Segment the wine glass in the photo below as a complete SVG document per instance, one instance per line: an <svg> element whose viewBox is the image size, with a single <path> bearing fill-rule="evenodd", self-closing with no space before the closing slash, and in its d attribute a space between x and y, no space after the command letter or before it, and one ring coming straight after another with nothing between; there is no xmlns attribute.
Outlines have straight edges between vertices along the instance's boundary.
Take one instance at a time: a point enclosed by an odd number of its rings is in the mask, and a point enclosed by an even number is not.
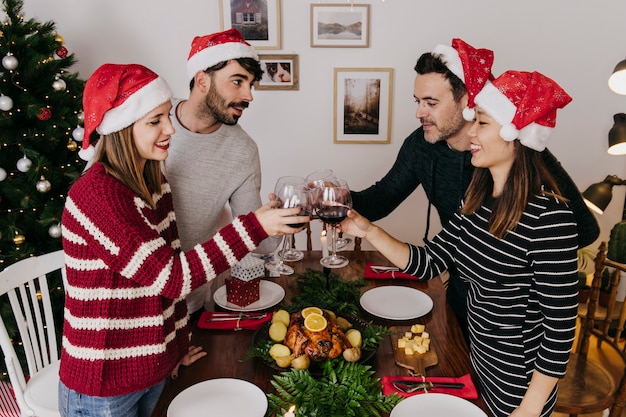
<svg viewBox="0 0 626 417"><path fill-rule="evenodd" d="M332 169L321 169L309 174L306 178L307 186L312 187L322 185L325 183L336 183L337 179ZM352 238L344 238L340 232L336 240L336 249L340 250L341 249L347 246L352 242Z"/></svg>
<svg viewBox="0 0 626 417"><path fill-rule="evenodd" d="M315 213L324 223L331 226L332 235L331 240L331 250L329 256L321 258L320 262L324 267L333 268L339 268L348 264L348 259L336 254L337 225L346 218L347 212L352 206L352 201L348 185L345 180L338 179L335 184L326 183L325 185L316 187L312 192L313 193L312 200L314 205Z"/></svg>
<svg viewBox="0 0 626 417"><path fill-rule="evenodd" d="M293 243L294 235L285 235L286 243L283 242L283 247L279 254L283 261L290 262L294 262L302 260L304 258L304 254L302 251L295 249ZM278 179L275 186L274 193L280 200L278 196L282 187L286 184L297 185L302 185L304 188L306 180L304 178L297 176L283 176Z"/></svg>
<svg viewBox="0 0 626 417"><path fill-rule="evenodd" d="M300 213L296 216L311 215L311 207L308 190L306 189L306 185L303 179L298 177L281 177L277 182L275 193L277 200L281 202L280 207L285 208L291 208L300 207ZM294 269L283 263L289 260L285 257L288 252L288 246L291 247L289 237L293 238L293 235L284 235L282 250L278 254L278 259L271 261L266 264L267 269L273 272L283 275L290 275L294 273ZM303 222L296 224L287 224L294 228L299 228L303 226Z"/></svg>

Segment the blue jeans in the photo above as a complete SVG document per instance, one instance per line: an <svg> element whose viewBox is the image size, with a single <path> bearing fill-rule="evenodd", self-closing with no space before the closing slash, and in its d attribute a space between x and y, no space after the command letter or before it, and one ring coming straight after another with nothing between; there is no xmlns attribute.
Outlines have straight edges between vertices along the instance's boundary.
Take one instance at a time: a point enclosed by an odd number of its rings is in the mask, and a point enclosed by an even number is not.
<svg viewBox="0 0 626 417"><path fill-rule="evenodd" d="M165 385L165 381L149 388L129 394L109 397L88 396L77 392L68 388L60 381L58 394L59 404L59 410L62 417L150 417L154 408Z"/></svg>

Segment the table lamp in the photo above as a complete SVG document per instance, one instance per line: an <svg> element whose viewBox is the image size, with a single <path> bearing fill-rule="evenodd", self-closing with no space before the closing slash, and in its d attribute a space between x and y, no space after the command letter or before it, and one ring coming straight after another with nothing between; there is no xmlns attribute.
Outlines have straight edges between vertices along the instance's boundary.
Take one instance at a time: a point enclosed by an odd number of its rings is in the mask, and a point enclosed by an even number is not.
<svg viewBox="0 0 626 417"><path fill-rule="evenodd" d="M593 184L584 191L582 195L587 206L593 211L599 214L602 214L612 199L612 188L616 185L626 185L626 180L623 180L614 175L608 175L602 182ZM626 219L626 209L623 213L622 219ZM625 208L626 206L626 200L625 202Z"/></svg>

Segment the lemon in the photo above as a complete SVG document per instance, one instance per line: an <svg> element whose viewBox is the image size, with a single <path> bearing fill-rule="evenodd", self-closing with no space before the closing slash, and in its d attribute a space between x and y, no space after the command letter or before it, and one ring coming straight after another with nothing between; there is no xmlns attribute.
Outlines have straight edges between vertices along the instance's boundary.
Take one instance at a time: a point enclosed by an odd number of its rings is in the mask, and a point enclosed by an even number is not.
<svg viewBox="0 0 626 417"><path fill-rule="evenodd" d="M320 315L324 314L323 313L321 309L317 307L306 307L301 311L302 317L306 319L306 317L310 314L314 313Z"/></svg>
<svg viewBox="0 0 626 417"><path fill-rule="evenodd" d="M310 331L316 332L323 331L327 326L327 321L325 317L320 314L315 313L311 313L304 319L304 326Z"/></svg>

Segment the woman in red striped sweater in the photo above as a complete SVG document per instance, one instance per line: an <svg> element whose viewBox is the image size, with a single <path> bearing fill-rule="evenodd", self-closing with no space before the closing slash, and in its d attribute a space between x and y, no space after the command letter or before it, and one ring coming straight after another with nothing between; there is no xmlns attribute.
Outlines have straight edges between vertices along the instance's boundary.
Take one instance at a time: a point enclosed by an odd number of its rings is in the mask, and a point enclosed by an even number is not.
<svg viewBox="0 0 626 417"><path fill-rule="evenodd" d="M185 297L188 293L231 267L268 236L298 232L286 224L309 221L307 216L290 217L298 214L299 209L275 209L270 202L256 211L239 217L223 228L210 240L186 252L181 251L169 185L161 172L160 165L167 157L170 137L174 132L170 119L171 91L164 79L143 66L105 64L96 70L86 83L83 99L85 130L83 149L88 149L91 132L99 133L102 140L91 167L73 186L68 195L63 215L63 246L66 256L67 277L59 393L59 407L62 416L150 416L167 378L181 363L188 365L204 354L200 348L189 347L190 335Z"/></svg>

